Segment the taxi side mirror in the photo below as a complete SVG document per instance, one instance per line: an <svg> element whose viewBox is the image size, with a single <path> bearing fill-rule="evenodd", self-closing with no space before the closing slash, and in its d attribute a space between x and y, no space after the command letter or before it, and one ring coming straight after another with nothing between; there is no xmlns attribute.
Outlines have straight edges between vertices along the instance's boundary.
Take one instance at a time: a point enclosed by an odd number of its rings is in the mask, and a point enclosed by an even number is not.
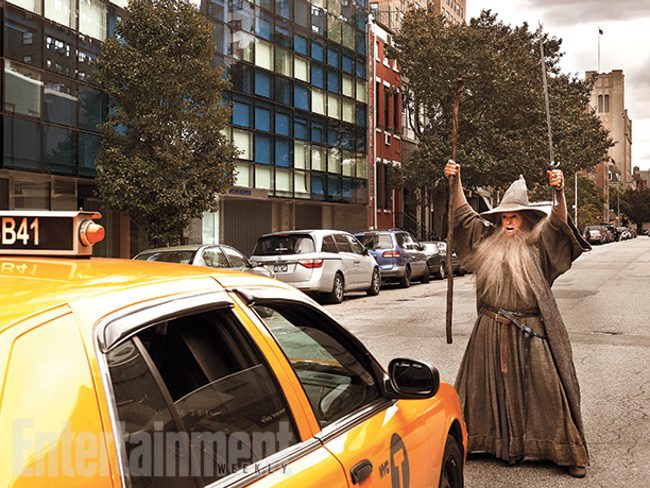
<svg viewBox="0 0 650 488"><path fill-rule="evenodd" d="M393 360L389 363L388 374L388 383L386 386L386 392L391 398L402 399L415 399L430 398L434 396L438 391L440 383L440 377L437 369L425 363L409 359L398 358Z"/></svg>

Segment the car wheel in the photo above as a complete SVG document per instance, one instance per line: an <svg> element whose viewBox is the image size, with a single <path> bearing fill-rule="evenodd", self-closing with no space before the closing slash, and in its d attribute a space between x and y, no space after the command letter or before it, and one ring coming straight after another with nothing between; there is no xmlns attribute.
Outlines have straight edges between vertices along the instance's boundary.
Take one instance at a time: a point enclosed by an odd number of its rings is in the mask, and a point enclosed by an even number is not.
<svg viewBox="0 0 650 488"><path fill-rule="evenodd" d="M401 278L399 283L401 288L406 288L410 287L411 281L411 270L410 266L406 266L405 273L403 277Z"/></svg>
<svg viewBox="0 0 650 488"><path fill-rule="evenodd" d="M428 264L422 277L420 281L422 284L426 284L430 282L430 274L428 266Z"/></svg>
<svg viewBox="0 0 650 488"><path fill-rule="evenodd" d="M332 290L327 296L327 302L337 304L343 302L344 296L344 279L341 273L336 273L334 278Z"/></svg>
<svg viewBox="0 0 650 488"><path fill-rule="evenodd" d="M370 287L367 291L368 296L375 296L379 294L381 286L381 277L378 269L375 268L372 275Z"/></svg>
<svg viewBox="0 0 650 488"><path fill-rule="evenodd" d="M463 458L461 450L457 440L450 434L448 434L443 456L440 479L439 486L441 488L463 488L464 484L463 475Z"/></svg>
<svg viewBox="0 0 650 488"><path fill-rule="evenodd" d="M447 274L446 265L443 261L439 264L438 275L443 281L445 279Z"/></svg>

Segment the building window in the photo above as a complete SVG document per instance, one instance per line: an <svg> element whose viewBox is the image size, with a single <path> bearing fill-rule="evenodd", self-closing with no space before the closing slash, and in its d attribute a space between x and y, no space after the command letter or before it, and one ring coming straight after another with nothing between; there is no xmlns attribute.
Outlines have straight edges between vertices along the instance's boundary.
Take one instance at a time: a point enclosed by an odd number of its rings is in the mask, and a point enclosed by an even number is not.
<svg viewBox="0 0 650 488"><path fill-rule="evenodd" d="M289 50L276 46L275 49L275 72L283 75L289 77L293 77L293 56Z"/></svg>
<svg viewBox="0 0 650 488"><path fill-rule="evenodd" d="M232 130L233 139L233 143L240 152L238 158L246 160L252 160L252 132L236 129Z"/></svg>
<svg viewBox="0 0 650 488"><path fill-rule="evenodd" d="M292 96L293 82L290 80L281 76L275 76L275 100L280 103L287 105L292 105Z"/></svg>
<svg viewBox="0 0 650 488"><path fill-rule="evenodd" d="M348 96L346 97L354 98L354 80L353 78L349 76L343 75L342 78L342 91L343 95Z"/></svg>
<svg viewBox="0 0 650 488"><path fill-rule="evenodd" d="M315 89L312 89L312 111L318 114L325 115L325 95L323 91Z"/></svg>
<svg viewBox="0 0 650 488"><path fill-rule="evenodd" d="M255 162L262 164L273 164L273 141L271 137L266 135L260 134L255 134Z"/></svg>
<svg viewBox="0 0 650 488"><path fill-rule="evenodd" d="M314 171L325 171L325 152L323 147L319 146L312 146L311 153L311 169Z"/></svg>
<svg viewBox="0 0 650 488"><path fill-rule="evenodd" d="M294 167L300 169L309 169L310 161L310 149L309 145L303 142L299 141L294 141Z"/></svg>
<svg viewBox="0 0 650 488"><path fill-rule="evenodd" d="M338 96L332 94L328 94L327 103L327 115L332 118L339 119L341 118L341 114L340 99Z"/></svg>
<svg viewBox="0 0 650 488"><path fill-rule="evenodd" d="M375 84L375 126L377 127L381 127L380 118L379 119L381 95L382 86L381 83L377 81Z"/></svg>
<svg viewBox="0 0 650 488"><path fill-rule="evenodd" d="M98 0L79 0L79 32L102 41L106 40L106 15L107 11L106 4Z"/></svg>
<svg viewBox="0 0 650 488"><path fill-rule="evenodd" d="M99 136L82 133L79 134L79 172L88 176L93 176L95 172L97 158L101 145Z"/></svg>
<svg viewBox="0 0 650 488"><path fill-rule="evenodd" d="M41 117L41 95L43 83L39 71L13 63L7 59L5 60L4 79L4 111L11 112L30 116Z"/></svg>
<svg viewBox="0 0 650 488"><path fill-rule="evenodd" d="M311 76L312 84L318 88L325 89L325 80L323 67L318 63L312 63L311 68Z"/></svg>
<svg viewBox="0 0 650 488"><path fill-rule="evenodd" d="M60 172L70 174L76 173L77 148L76 141L76 135L72 130L68 129L50 126L44 127L44 143L45 161L48 168L55 172Z"/></svg>
<svg viewBox="0 0 650 488"><path fill-rule="evenodd" d="M3 116L3 161L5 166L19 168L35 170L41 169L41 142L40 127L37 122L9 116Z"/></svg>
<svg viewBox="0 0 650 488"><path fill-rule="evenodd" d="M294 73L295 78L305 82L309 82L310 77L309 76L309 62L307 59L296 56L294 60Z"/></svg>
<svg viewBox="0 0 650 488"><path fill-rule="evenodd" d="M60 24L70 28L75 28L76 0L50 0L45 2L45 9L44 16L49 19Z"/></svg>
<svg viewBox="0 0 650 488"><path fill-rule="evenodd" d="M273 184L272 167L256 166L255 169L255 187L259 189L272 190Z"/></svg>
<svg viewBox="0 0 650 488"><path fill-rule="evenodd" d="M340 93L340 76L338 72L330 69L327 75L327 87L328 91L336 93Z"/></svg>
<svg viewBox="0 0 650 488"><path fill-rule="evenodd" d="M291 125L291 115L280 111L276 111L275 116L275 133L291 137L292 134Z"/></svg>
<svg viewBox="0 0 650 488"><path fill-rule="evenodd" d="M272 85L271 76L269 73L258 71L256 71L255 76L255 94L264 97L268 98L272 98Z"/></svg>
<svg viewBox="0 0 650 488"><path fill-rule="evenodd" d="M288 139L277 138L275 142L275 165L283 167L289 167L293 166L293 147Z"/></svg>
<svg viewBox="0 0 650 488"><path fill-rule="evenodd" d="M49 210L51 201L50 194L50 182L28 181L15 180L14 185L14 208L17 210L25 210L34 209Z"/></svg>
<svg viewBox="0 0 650 488"><path fill-rule="evenodd" d="M323 45L315 41L311 41L311 55L312 59L322 62L325 62L325 49Z"/></svg>
<svg viewBox="0 0 650 488"><path fill-rule="evenodd" d="M383 116L384 114L383 120L384 126L387 130L389 127L389 123L391 119L390 114L390 99L391 97L390 92L390 88L384 87L384 99Z"/></svg>
<svg viewBox="0 0 650 488"><path fill-rule="evenodd" d="M310 94L309 89L307 86L297 83L296 83L294 88L295 108L297 108L306 111L310 111ZM296 137L298 137L298 133L296 133Z"/></svg>
<svg viewBox="0 0 650 488"><path fill-rule="evenodd" d="M255 128L259 130L270 132L272 131L272 119L271 115L272 113L272 109L265 106L261 106L257 105L255 109Z"/></svg>
<svg viewBox="0 0 650 488"><path fill-rule="evenodd" d="M250 119L250 104L235 100L233 103L232 124L246 127L250 127L251 120Z"/></svg>
<svg viewBox="0 0 650 488"><path fill-rule="evenodd" d="M7 0L7 2L18 6L24 9L37 14L41 16L41 0Z"/></svg>
<svg viewBox="0 0 650 488"><path fill-rule="evenodd" d="M610 97L609 95L605 95L604 98L604 111L605 113L609 113L610 111Z"/></svg>
<svg viewBox="0 0 650 488"><path fill-rule="evenodd" d="M77 113L78 97L76 84L65 79L46 75L44 87L44 105L43 118L48 121L63 125L76 127L77 123Z"/></svg>
<svg viewBox="0 0 650 488"><path fill-rule="evenodd" d="M236 168L235 182L235 186L246 187L252 187L252 182L251 165L244 163L237 163Z"/></svg>
<svg viewBox="0 0 650 488"><path fill-rule="evenodd" d="M343 99L342 102L342 117L343 121L350 123L355 123L355 107L353 102Z"/></svg>
<svg viewBox="0 0 650 488"><path fill-rule="evenodd" d="M393 126L395 133L399 132L400 124L400 118L401 110L399 109L400 105L400 94L396 92L393 96Z"/></svg>
<svg viewBox="0 0 650 488"><path fill-rule="evenodd" d="M269 70L273 70L273 49L271 44L262 40L256 39L255 46L255 64L260 67Z"/></svg>
<svg viewBox="0 0 650 488"><path fill-rule="evenodd" d="M82 84L79 89L80 104L79 111L79 127L83 129L94 131L98 131L98 126L103 123L107 110L107 103L106 95L98 90Z"/></svg>

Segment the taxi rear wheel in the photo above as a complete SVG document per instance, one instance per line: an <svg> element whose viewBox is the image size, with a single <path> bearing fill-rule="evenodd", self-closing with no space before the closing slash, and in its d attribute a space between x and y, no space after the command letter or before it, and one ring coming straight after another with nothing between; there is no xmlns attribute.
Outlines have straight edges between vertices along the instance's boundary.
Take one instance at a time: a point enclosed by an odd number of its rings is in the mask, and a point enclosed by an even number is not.
<svg viewBox="0 0 650 488"><path fill-rule="evenodd" d="M440 488L461 488L464 486L463 473L463 456L458 441L450 434L448 434L443 456L440 480L439 485Z"/></svg>

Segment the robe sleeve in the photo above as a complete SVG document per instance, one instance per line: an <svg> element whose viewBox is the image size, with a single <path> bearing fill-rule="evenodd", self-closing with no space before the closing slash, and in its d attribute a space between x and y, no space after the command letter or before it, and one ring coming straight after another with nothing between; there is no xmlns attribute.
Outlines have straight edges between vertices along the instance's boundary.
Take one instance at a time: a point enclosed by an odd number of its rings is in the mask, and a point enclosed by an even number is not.
<svg viewBox="0 0 650 488"><path fill-rule="evenodd" d="M481 241L490 234L493 229L492 225L487 221L482 219L467 203L456 209L454 227L454 249L458 254L461 260L467 259L473 252Z"/></svg>
<svg viewBox="0 0 650 488"><path fill-rule="evenodd" d="M539 246L543 272L547 281L551 285L561 275L569 270L574 260L578 258L582 253L591 250L591 246L585 241L569 217L565 223L553 208L549 217L542 222L539 237Z"/></svg>

